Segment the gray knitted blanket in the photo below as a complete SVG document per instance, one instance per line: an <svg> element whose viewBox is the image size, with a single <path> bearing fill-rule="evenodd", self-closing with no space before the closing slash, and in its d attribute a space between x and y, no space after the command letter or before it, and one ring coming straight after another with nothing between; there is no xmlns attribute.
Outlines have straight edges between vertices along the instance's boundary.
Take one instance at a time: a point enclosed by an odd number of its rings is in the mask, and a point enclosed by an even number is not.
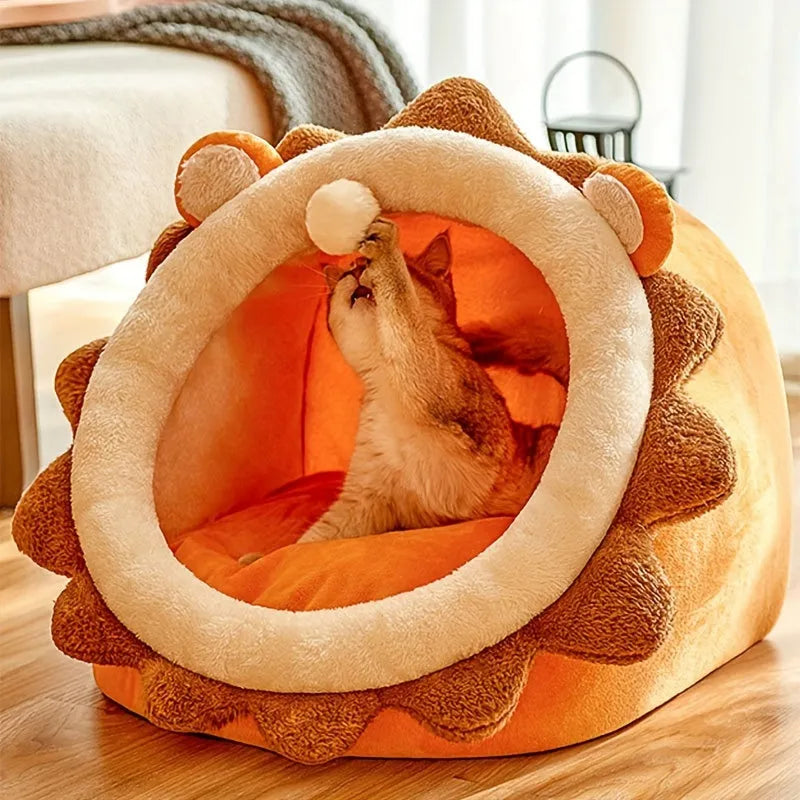
<svg viewBox="0 0 800 800"><path fill-rule="evenodd" d="M417 87L402 57L389 37L371 17L343 0L211 0L180 5L146 6L115 15L60 24L0 30L0 44L44 44L93 41L137 42L187 48L231 59L249 70L264 88L277 138L300 123L312 123L356 134L379 127L417 94Z"/></svg>

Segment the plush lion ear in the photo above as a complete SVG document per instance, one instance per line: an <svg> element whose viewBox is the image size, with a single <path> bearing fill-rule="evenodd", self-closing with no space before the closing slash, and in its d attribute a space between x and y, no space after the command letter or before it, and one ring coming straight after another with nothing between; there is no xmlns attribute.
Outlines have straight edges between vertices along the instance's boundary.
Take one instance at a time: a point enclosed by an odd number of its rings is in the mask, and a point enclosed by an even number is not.
<svg viewBox="0 0 800 800"><path fill-rule="evenodd" d="M601 165L586 178L581 187L584 195L615 232L628 253L638 273L643 277L654 274L663 264L672 248L674 232L674 212L672 203L663 186L640 168L628 163L608 162Z"/></svg>
<svg viewBox="0 0 800 800"><path fill-rule="evenodd" d="M233 131L222 131L209 134L196 142L188 149L181 159L175 182L175 195L177 208L182 216L191 226L195 227L217 209L268 172L283 163L282 158L268 142L252 134Z"/></svg>

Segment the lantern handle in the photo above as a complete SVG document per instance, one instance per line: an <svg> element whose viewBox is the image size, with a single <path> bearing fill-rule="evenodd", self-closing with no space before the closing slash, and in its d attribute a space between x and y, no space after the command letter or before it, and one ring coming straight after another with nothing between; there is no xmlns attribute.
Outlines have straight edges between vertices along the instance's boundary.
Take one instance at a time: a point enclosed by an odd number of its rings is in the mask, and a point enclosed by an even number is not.
<svg viewBox="0 0 800 800"><path fill-rule="evenodd" d="M597 50L587 50L574 53L560 60L547 75L542 93L541 107L543 120L546 126L549 126L550 120L548 113L548 99L552 83L559 72L569 63L580 58L599 58L607 60L616 66L629 80L634 92L636 104L635 118L631 129L637 125L641 118L642 108L642 103L640 89L632 73L624 63L617 58L605 52Z"/></svg>

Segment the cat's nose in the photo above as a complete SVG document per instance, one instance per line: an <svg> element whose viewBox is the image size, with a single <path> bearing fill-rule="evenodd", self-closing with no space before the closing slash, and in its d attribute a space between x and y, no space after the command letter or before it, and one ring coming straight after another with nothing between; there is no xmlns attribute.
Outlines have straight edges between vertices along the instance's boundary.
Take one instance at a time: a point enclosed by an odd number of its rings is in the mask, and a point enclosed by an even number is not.
<svg viewBox="0 0 800 800"><path fill-rule="evenodd" d="M367 263L366 259L360 259L353 263L352 267L349 271L356 279L356 280L360 282L361 277L366 269Z"/></svg>

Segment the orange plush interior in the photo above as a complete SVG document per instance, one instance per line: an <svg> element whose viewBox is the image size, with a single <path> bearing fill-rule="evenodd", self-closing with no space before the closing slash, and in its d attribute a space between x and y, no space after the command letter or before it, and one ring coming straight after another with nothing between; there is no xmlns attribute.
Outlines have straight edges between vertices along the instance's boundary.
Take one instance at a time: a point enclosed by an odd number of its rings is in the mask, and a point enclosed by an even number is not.
<svg viewBox="0 0 800 800"><path fill-rule="evenodd" d="M255 604L299 610L341 606L388 596L441 578L474 557L502 534L512 518L482 519L443 527L297 546L296 539L335 499L353 448L360 402L360 382L341 356L326 326L327 294L320 269L326 257L315 253L302 255L274 270L245 300L208 342L179 393L163 430L156 461L154 489L161 527L174 554L198 577L224 593ZM494 328L539 331L545 324L567 341L559 308L540 272L515 247L486 230L431 215L406 213L391 215L399 225L402 246L408 254L419 254L436 234L449 227L453 253L453 275L460 326L483 322ZM509 367L488 368L515 419L534 426L559 423L565 404L565 389L548 374L524 375ZM239 557L252 551L266 554L248 566L238 564Z"/></svg>

